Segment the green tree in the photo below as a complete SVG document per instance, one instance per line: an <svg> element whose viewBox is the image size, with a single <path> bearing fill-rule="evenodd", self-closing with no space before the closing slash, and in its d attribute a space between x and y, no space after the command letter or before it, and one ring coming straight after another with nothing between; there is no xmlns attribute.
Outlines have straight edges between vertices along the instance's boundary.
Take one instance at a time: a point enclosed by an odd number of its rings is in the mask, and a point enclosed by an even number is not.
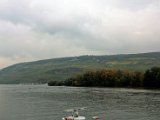
<svg viewBox="0 0 160 120"><path fill-rule="evenodd" d="M146 70L146 71L144 75L144 79L143 83L144 87L153 87L160 88L160 67L153 67L153 68Z"/></svg>

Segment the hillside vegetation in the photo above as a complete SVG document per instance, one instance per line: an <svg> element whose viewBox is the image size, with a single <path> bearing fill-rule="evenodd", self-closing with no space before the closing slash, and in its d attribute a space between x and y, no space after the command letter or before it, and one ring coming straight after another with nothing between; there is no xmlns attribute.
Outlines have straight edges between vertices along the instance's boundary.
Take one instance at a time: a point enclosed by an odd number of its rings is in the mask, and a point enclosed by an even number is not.
<svg viewBox="0 0 160 120"><path fill-rule="evenodd" d="M87 71L93 70L108 69L117 69L135 71L139 71L143 72L148 69L154 66L159 67L160 67L160 52L156 52L152 53L132 54L114 55L94 56L83 56L75 57L57 58L53 59L43 60L32 62L21 63L10 66L1 70L0 73L0 82L1 84L5 84L34 83L46 83L50 81L63 81L67 79L67 78L74 77L75 75L84 73Z"/></svg>
<svg viewBox="0 0 160 120"><path fill-rule="evenodd" d="M75 76L76 77L68 78L67 80L63 81L52 81L48 82L48 85L51 86L69 86L88 87L133 87L153 88L160 88L160 67L152 67L152 68L145 71L144 73L135 71L121 70L112 70L106 69L95 71L88 71L85 73L84 74Z"/></svg>

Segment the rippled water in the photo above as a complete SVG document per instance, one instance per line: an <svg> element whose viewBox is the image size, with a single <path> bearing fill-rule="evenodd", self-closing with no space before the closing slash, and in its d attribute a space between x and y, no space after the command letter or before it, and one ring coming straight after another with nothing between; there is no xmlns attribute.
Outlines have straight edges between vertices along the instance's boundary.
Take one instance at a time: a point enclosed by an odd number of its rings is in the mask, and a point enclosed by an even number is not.
<svg viewBox="0 0 160 120"><path fill-rule="evenodd" d="M91 120L91 116L98 115L101 120L160 120L160 90L145 90L131 89L109 88L87 88L65 87L49 87L46 85L0 85L0 120L61 120L61 118L68 114L64 110L69 108L76 107L87 107L87 110L81 112L81 116L82 115L86 116L88 120Z"/></svg>

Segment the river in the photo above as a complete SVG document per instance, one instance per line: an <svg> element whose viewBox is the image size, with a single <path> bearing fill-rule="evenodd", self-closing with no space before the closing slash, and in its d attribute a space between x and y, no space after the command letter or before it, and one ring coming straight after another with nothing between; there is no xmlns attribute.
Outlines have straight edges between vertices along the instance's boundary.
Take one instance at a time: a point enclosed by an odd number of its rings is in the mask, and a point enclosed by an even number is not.
<svg viewBox="0 0 160 120"><path fill-rule="evenodd" d="M46 85L0 85L0 120L61 120L62 117L68 114L64 110L75 107L87 107L86 111L81 111L80 114L86 116L87 120L91 120L91 117L97 115L99 116L100 120L160 120L160 90L148 90L136 89L114 88L86 88L80 87L82 88L72 87L50 87Z"/></svg>

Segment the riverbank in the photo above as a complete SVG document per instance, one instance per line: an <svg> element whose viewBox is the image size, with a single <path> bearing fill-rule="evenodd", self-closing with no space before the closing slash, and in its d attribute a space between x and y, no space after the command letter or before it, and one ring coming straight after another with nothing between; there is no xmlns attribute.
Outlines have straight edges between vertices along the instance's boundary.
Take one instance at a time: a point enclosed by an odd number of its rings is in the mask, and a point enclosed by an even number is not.
<svg viewBox="0 0 160 120"><path fill-rule="evenodd" d="M48 85L51 86L68 86L87 87L115 87L120 88L118 87L129 88L148 88L155 89L160 88L160 68L156 67L153 67L153 68L146 70L144 73L136 71L118 70L105 70L107 69L96 71L89 71L81 75L78 75L75 77L70 78L64 81L52 81L48 82Z"/></svg>

